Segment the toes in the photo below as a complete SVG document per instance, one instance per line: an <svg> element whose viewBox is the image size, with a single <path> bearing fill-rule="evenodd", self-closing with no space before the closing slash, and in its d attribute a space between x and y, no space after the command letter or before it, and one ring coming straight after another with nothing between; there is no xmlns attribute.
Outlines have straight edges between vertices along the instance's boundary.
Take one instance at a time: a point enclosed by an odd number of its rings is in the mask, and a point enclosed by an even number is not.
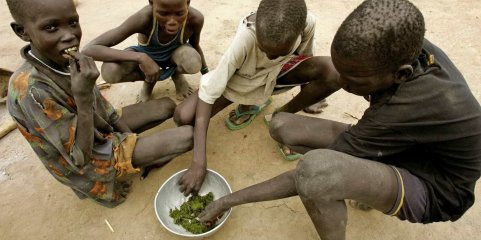
<svg viewBox="0 0 481 240"><path fill-rule="evenodd" d="M290 155L291 153L291 152L290 148L286 147L288 146L282 145L282 151L283 151L285 155Z"/></svg>
<svg viewBox="0 0 481 240"><path fill-rule="evenodd" d="M250 115L242 115L242 116L238 118L234 121L235 123L235 124L239 125L247 121L250 117Z"/></svg>

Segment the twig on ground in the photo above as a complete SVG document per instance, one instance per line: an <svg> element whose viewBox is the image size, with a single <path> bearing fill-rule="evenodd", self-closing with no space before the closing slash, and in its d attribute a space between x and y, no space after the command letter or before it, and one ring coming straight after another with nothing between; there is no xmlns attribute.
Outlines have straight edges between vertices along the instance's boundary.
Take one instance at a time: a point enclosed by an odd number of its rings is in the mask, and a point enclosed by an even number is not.
<svg viewBox="0 0 481 240"><path fill-rule="evenodd" d="M348 117L350 117L354 119L359 120L359 118L349 113L345 112L344 111L344 115Z"/></svg>
<svg viewBox="0 0 481 240"><path fill-rule="evenodd" d="M114 229L113 228L107 219L105 219L105 222L109 228L112 233L114 233Z"/></svg>

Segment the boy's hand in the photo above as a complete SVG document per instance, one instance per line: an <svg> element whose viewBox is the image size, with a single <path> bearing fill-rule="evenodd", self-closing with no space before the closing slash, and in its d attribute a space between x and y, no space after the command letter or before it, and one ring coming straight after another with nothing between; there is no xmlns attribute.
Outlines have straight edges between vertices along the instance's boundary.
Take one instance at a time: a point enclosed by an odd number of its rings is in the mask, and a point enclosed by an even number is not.
<svg viewBox="0 0 481 240"><path fill-rule="evenodd" d="M201 187L203 183L206 173L207 172L205 167L197 166L191 166L180 179L178 183L179 183L180 187L180 192L184 193L184 196L187 196L192 193L193 194L197 194Z"/></svg>
<svg viewBox="0 0 481 240"><path fill-rule="evenodd" d="M157 82L160 76L160 68L155 61L152 60L147 54L143 53L142 54L139 61L139 68L141 69L145 76L145 81L149 83L152 83Z"/></svg>
<svg viewBox="0 0 481 240"><path fill-rule="evenodd" d="M74 94L80 94L84 95L87 94L91 94L92 90L95 85L95 83L100 74L97 68L93 59L82 54L77 52L74 56L74 58L69 59L71 78L71 89Z"/></svg>

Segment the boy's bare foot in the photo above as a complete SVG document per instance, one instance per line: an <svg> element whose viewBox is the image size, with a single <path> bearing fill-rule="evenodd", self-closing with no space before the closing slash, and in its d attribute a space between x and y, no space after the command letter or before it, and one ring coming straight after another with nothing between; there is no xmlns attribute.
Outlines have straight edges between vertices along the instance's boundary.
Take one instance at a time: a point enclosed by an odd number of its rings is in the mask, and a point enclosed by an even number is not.
<svg viewBox="0 0 481 240"><path fill-rule="evenodd" d="M150 83L144 82L140 93L137 97L137 103L145 102L149 101L152 94L153 89L155 85L155 81L154 83Z"/></svg>
<svg viewBox="0 0 481 240"><path fill-rule="evenodd" d="M297 152L291 150L288 146L281 144L280 145L281 151L287 156L293 154L297 154Z"/></svg>
<svg viewBox="0 0 481 240"><path fill-rule="evenodd" d="M325 99L322 100L310 106L303 109L303 111L307 113L314 114L321 113L325 107L329 106L328 105Z"/></svg>
<svg viewBox="0 0 481 240"><path fill-rule="evenodd" d="M229 209L224 206L222 198L212 202L207 206L205 210L198 215L199 221L205 225L210 226L216 222L220 217L222 217L223 213Z"/></svg>
<svg viewBox="0 0 481 240"><path fill-rule="evenodd" d="M176 96L177 100L182 101L193 93L193 90L183 75L184 74L174 74L172 77L176 90Z"/></svg>
<svg viewBox="0 0 481 240"><path fill-rule="evenodd" d="M239 125L245 122L251 118L251 114L244 114L240 116L237 116L235 109L229 112L229 120L233 123L237 125ZM251 110L251 106L255 106L253 105L239 105L238 108L241 113L246 112Z"/></svg>

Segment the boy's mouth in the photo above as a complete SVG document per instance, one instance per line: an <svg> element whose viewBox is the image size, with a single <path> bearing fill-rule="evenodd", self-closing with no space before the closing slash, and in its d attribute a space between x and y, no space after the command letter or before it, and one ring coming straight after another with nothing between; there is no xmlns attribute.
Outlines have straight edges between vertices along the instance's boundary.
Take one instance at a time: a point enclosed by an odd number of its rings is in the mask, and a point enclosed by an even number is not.
<svg viewBox="0 0 481 240"><path fill-rule="evenodd" d="M75 47L66 48L68 49L63 50L63 52L62 56L65 58L70 59L74 59L74 54L78 52L78 47L74 46Z"/></svg>
<svg viewBox="0 0 481 240"><path fill-rule="evenodd" d="M172 28L171 26L171 28L167 27L165 27L165 32L172 35L177 33L179 30L177 27Z"/></svg>

